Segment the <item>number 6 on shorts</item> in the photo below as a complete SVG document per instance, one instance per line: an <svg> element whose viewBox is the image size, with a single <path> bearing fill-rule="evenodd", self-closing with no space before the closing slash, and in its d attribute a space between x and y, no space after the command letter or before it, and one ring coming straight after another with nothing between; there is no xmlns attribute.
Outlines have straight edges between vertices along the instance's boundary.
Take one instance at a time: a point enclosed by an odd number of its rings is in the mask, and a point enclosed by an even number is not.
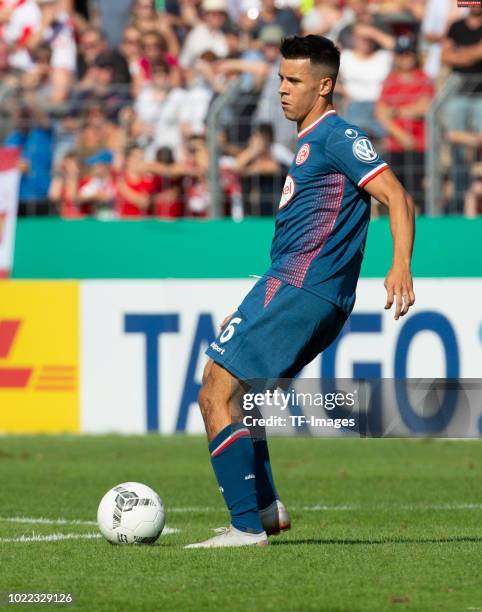
<svg viewBox="0 0 482 612"><path fill-rule="evenodd" d="M226 343L231 339L234 334L236 330L236 326L243 320L239 317L235 317L231 319L227 326L219 338L220 343Z"/></svg>

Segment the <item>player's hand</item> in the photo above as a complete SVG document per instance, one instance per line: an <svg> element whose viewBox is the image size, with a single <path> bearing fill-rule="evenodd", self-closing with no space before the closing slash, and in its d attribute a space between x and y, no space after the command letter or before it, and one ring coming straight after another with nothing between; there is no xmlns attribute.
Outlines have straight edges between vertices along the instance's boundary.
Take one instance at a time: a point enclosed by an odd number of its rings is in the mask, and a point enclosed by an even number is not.
<svg viewBox="0 0 482 612"><path fill-rule="evenodd" d="M386 310L390 310L395 300L396 304L394 319L397 320L406 314L411 306L415 303L415 295L413 289L413 281L411 273L409 269L405 267L394 267L388 273L384 283L387 293L387 301L385 307Z"/></svg>

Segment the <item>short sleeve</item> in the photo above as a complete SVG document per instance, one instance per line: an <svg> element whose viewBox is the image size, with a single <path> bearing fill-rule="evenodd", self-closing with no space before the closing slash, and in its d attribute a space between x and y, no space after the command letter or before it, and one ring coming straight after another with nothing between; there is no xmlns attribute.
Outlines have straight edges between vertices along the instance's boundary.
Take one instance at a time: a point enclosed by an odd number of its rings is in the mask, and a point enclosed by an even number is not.
<svg viewBox="0 0 482 612"><path fill-rule="evenodd" d="M458 26L458 22L453 22L455 23L452 23L448 30L445 37L451 40L455 43L457 44L459 41L460 43L458 33L459 31Z"/></svg>
<svg viewBox="0 0 482 612"><path fill-rule="evenodd" d="M360 188L364 187L369 181L388 168L388 164L382 159L381 159L367 135L355 127L346 126L347 128L334 130L327 140L325 154L334 171L342 173Z"/></svg>

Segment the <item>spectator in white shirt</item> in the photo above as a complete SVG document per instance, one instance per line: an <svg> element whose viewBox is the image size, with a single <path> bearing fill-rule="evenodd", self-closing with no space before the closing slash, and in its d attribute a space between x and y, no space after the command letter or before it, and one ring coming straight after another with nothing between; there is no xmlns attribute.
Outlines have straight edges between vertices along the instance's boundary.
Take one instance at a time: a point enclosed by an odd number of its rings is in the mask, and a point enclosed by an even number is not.
<svg viewBox="0 0 482 612"><path fill-rule="evenodd" d="M371 137L378 138L382 137L384 132L375 117L375 104L379 97L383 83L390 71L392 64L392 52L385 49L376 50L375 41L371 35L373 27L364 25L358 25L354 28L353 37L353 49L344 49L341 54L340 75L340 84L338 91L344 95L345 101L344 117L350 123L355 123L368 132Z"/></svg>
<svg viewBox="0 0 482 612"><path fill-rule="evenodd" d="M0 35L2 39L9 47L9 64L14 68L21 70L29 70L32 66L32 62L27 48L27 44L32 35L41 27L41 13L37 3L33 0L0 0Z"/></svg>
<svg viewBox="0 0 482 612"><path fill-rule="evenodd" d="M203 15L202 22L195 26L187 36L181 51L180 58L181 65L185 68L191 68L196 60L207 51L211 51L219 58L223 58L227 56L229 51L225 36L222 30L227 18L225 0L203 0L201 7Z"/></svg>

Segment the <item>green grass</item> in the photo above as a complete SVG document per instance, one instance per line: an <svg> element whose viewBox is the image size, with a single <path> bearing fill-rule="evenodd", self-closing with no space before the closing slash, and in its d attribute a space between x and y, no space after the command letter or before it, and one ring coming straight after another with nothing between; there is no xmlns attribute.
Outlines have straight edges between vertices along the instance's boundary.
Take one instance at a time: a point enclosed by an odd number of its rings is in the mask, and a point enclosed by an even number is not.
<svg viewBox="0 0 482 612"><path fill-rule="evenodd" d="M482 610L481 516L482 512L482 446L476 441L313 439L276 439L271 442L273 465L282 499L292 511L293 530L274 539L268 548L184 551L183 544L209 537L211 528L228 522L211 470L204 439L181 437L44 437L0 437L0 591L74 592L77 610L275 610L359 611L396 610ZM130 479L147 483L159 492L167 508L167 525L180 529L179 533L162 536L154 546L111 546L101 539L46 542L5 542L20 535L94 532L96 525L58 524L31 524L8 522L4 518L21 516L93 521L100 498L111 486ZM196 507L194 511L182 512L185 507Z"/></svg>

